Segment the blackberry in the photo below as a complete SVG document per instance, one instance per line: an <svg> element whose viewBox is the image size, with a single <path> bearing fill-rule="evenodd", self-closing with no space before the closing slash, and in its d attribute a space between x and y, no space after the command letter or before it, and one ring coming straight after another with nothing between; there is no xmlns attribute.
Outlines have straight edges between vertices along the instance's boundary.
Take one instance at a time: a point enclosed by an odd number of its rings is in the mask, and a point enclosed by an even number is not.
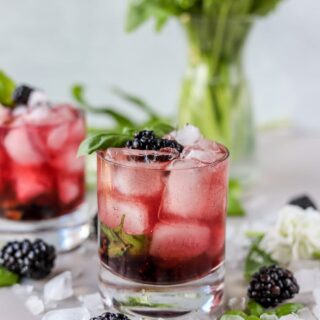
<svg viewBox="0 0 320 320"><path fill-rule="evenodd" d="M33 242L29 240L17 241L8 242L0 251L0 265L2 265L11 271L21 276L36 279L40 279L46 277L51 271L53 267L56 256L55 249L53 246L49 245L42 240L38 239Z"/></svg>
<svg viewBox="0 0 320 320"><path fill-rule="evenodd" d="M316 209L317 211L317 207L313 201L306 195L303 195L296 197L290 200L289 203L289 204L301 207L302 209L306 209L310 207Z"/></svg>
<svg viewBox="0 0 320 320"><path fill-rule="evenodd" d="M177 141L173 140L157 138L154 133L153 131L144 130L139 132L134 135L134 139L126 142L126 147L131 149L144 150L152 150L157 151L164 148L173 148L177 150L180 154L183 150L183 146L178 143Z"/></svg>
<svg viewBox="0 0 320 320"><path fill-rule="evenodd" d="M15 105L22 104L27 105L28 103L29 98L34 89L26 85L19 85L21 86L17 86L13 94L13 100L15 104Z"/></svg>
<svg viewBox="0 0 320 320"><path fill-rule="evenodd" d="M128 317L122 314L116 313L118 314L112 313L107 312L97 317L94 317L89 320L131 320Z"/></svg>
<svg viewBox="0 0 320 320"><path fill-rule="evenodd" d="M291 271L287 270L275 265L268 267L262 267L258 272L254 274L249 286L248 291L248 296L252 299L266 308L273 307L277 306L280 303L285 300L293 298L293 296L299 292L299 287L296 280L293 275Z"/></svg>

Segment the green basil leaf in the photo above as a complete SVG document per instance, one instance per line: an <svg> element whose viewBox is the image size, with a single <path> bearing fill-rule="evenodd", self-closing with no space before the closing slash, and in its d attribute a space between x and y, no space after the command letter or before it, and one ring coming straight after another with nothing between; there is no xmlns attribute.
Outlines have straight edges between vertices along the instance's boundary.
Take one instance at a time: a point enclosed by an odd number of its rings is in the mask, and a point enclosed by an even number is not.
<svg viewBox="0 0 320 320"><path fill-rule="evenodd" d="M260 243L263 237L259 237L253 241L248 253L248 254L245 260L245 279L250 280L254 273L258 272L261 267L265 266L269 266L277 263L268 253L262 250L259 246Z"/></svg>
<svg viewBox="0 0 320 320"><path fill-rule="evenodd" d="M297 303L286 303L288 304L284 304L276 308L275 311L278 317L280 317L293 313L297 313L300 309L304 308L304 305Z"/></svg>
<svg viewBox="0 0 320 320"><path fill-rule="evenodd" d="M20 277L16 274L12 272L1 266L0 267L0 287L11 286L17 283L19 283L20 279Z"/></svg>
<svg viewBox="0 0 320 320"><path fill-rule="evenodd" d="M261 305L256 302L252 300L250 300L247 305L247 313L253 316L258 316L258 317L262 314L263 314L265 310L264 309Z"/></svg>
<svg viewBox="0 0 320 320"><path fill-rule="evenodd" d="M13 80L7 75L2 71L0 69L0 103L6 106L12 106L13 102L12 97L13 99L13 93L16 87L16 86Z"/></svg>
<svg viewBox="0 0 320 320"><path fill-rule="evenodd" d="M131 137L131 136L125 134L111 133L102 133L86 138L80 145L78 151L78 156L82 156L91 154L96 151L101 150L106 150L107 148L116 147L122 147L124 146L126 141L132 138Z"/></svg>
<svg viewBox="0 0 320 320"><path fill-rule="evenodd" d="M244 312L240 310L229 310L225 312L224 315L230 315L239 316L245 319L247 318L247 314Z"/></svg>
<svg viewBox="0 0 320 320"><path fill-rule="evenodd" d="M119 226L115 228L110 228L105 225L101 224L101 229L104 234L108 240L108 255L111 257L123 256L124 254L137 255L142 254L149 244L149 239L144 235L130 235L126 233L123 228L125 219L125 215L123 215L121 222Z"/></svg>

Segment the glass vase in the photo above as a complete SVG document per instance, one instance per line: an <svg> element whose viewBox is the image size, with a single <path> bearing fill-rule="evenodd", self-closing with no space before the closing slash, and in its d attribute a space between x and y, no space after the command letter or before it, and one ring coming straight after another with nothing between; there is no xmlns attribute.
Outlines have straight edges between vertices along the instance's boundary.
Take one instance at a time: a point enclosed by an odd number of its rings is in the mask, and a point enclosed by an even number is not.
<svg viewBox="0 0 320 320"><path fill-rule="evenodd" d="M252 24L252 19L235 17L231 18L222 13L217 16L195 16L189 15L185 16L180 20L187 37L189 56L187 69L182 84L179 108L179 120L180 124L190 123L200 128L201 132L208 138L226 145L231 150L231 176L245 181L251 176L255 150L255 137L253 115L249 89L243 65L243 52Z"/></svg>

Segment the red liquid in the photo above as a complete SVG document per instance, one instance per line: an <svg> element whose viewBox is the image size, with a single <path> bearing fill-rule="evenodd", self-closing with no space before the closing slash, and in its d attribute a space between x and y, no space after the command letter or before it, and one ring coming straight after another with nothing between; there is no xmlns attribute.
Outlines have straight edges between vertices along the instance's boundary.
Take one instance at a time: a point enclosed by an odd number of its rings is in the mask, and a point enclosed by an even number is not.
<svg viewBox="0 0 320 320"><path fill-rule="evenodd" d="M186 169L177 167L167 171L169 161L156 164L157 170L151 170L149 164L135 162L132 167L120 166L126 164L119 158L117 164L104 160L102 152L98 157L98 195L100 230L100 256L103 264L113 272L127 279L150 284L171 284L189 281L205 276L211 271L219 266L224 261L225 223L227 184L227 150L226 155L218 164ZM186 165L182 161L180 166Z"/></svg>
<svg viewBox="0 0 320 320"><path fill-rule="evenodd" d="M69 213L82 203L84 196L84 160L76 157L77 148L85 136L85 128L83 116L80 112L69 106L61 106L53 109L50 119L45 119L40 123L23 122L19 123L11 122L0 126L0 216L14 220L38 220L56 217Z"/></svg>

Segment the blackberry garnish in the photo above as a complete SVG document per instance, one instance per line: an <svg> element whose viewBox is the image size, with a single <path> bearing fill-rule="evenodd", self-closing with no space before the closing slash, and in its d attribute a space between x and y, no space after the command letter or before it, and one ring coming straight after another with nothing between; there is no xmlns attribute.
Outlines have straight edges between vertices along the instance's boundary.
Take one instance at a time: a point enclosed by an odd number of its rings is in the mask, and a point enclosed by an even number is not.
<svg viewBox="0 0 320 320"><path fill-rule="evenodd" d="M183 150L183 146L178 143L177 141L173 140L157 138L154 133L153 131L145 130L139 132L134 135L134 139L126 142L126 147L131 149L142 150L153 150L157 151L164 148L171 148L176 149L180 154Z"/></svg>
<svg viewBox="0 0 320 320"><path fill-rule="evenodd" d="M260 304L265 308L274 307L285 300L293 298L293 296L299 292L299 287L296 280L293 275L291 271L287 270L275 265L268 267L262 267L258 272L254 274L249 286L248 291L248 296L255 301Z"/></svg>
<svg viewBox="0 0 320 320"><path fill-rule="evenodd" d="M122 314L117 313L111 313L107 312L97 317L94 317L89 320L131 320L128 317Z"/></svg>
<svg viewBox="0 0 320 320"><path fill-rule="evenodd" d="M318 209L317 208L314 202L306 195L301 195L301 196L294 198L291 200L290 200L289 204L301 207L302 209L306 209L310 207L316 209Z"/></svg>
<svg viewBox="0 0 320 320"><path fill-rule="evenodd" d="M53 246L49 245L42 240L38 239L33 242L29 240L17 241L8 242L1 250L0 255L0 265L2 265L11 271L21 276L36 279L40 279L46 277L51 271L54 266L54 262L56 257L55 249Z"/></svg>
<svg viewBox="0 0 320 320"><path fill-rule="evenodd" d="M13 100L15 104L15 105L22 104L27 105L28 103L29 98L34 89L26 85L21 85L15 88L13 95Z"/></svg>

